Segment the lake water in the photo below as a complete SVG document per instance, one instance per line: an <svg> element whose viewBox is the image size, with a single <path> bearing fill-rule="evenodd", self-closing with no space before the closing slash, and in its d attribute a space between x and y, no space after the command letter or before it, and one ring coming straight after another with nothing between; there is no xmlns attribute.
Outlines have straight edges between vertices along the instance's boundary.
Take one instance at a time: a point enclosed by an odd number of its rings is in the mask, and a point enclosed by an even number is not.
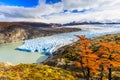
<svg viewBox="0 0 120 80"><path fill-rule="evenodd" d="M35 52L31 53L22 51L16 50L16 48L22 45L22 42L14 42L16 43L12 43L2 44L0 46L0 62L8 62L13 64L26 63L35 63L43 61L47 58L49 57L41 53Z"/></svg>
<svg viewBox="0 0 120 80"><path fill-rule="evenodd" d="M84 30L82 31L74 32L59 34L47 37L43 37L29 40L26 40L24 45L23 46L22 42L9 43L5 44L1 44L0 47L0 62L9 62L13 64L26 63L36 63L44 61L44 60L49 57L48 56L44 54L42 54L44 48L45 49L49 49L47 50L52 52L51 53L55 51L56 50L61 47L72 43L71 39L72 40L77 40L77 38L73 35L85 35L89 38L97 36L99 36L107 34L119 33L120 31L120 25L79 25L75 26L65 26L68 27L74 27L81 28ZM15 49L18 48L18 47L24 50L26 49L31 51L32 52L20 51ZM38 52L35 51L37 50Z"/></svg>

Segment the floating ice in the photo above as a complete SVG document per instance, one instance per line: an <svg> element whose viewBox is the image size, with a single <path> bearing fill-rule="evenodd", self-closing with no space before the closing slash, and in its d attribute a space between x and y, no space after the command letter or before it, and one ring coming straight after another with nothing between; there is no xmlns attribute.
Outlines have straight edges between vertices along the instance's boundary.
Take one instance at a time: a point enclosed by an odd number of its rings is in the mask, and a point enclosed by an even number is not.
<svg viewBox="0 0 120 80"><path fill-rule="evenodd" d="M49 55L56 51L57 49L61 47L72 43L71 39L72 40L76 41L78 39L73 35L85 35L89 38L97 36L99 36L107 34L116 33L120 32L120 26L113 26L115 27L111 26L107 26L105 25L99 26L101 25L97 26L88 26L87 28L85 24L85 27L80 25L81 26L75 26L78 28L82 28L83 30L84 31L73 32L60 34L46 37L42 37L34 39L29 40L25 40L23 45L17 48L19 49L19 50L31 52L39 52L43 53L47 55ZM71 26L66 26L69 27Z"/></svg>

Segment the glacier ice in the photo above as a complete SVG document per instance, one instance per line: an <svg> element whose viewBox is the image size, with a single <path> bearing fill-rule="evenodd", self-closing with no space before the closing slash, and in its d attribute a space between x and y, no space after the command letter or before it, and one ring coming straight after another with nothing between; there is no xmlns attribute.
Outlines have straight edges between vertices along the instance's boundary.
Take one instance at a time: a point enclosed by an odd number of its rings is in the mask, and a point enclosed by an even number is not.
<svg viewBox="0 0 120 80"><path fill-rule="evenodd" d="M23 45L19 47L18 46L18 50L26 51L31 52L38 52L43 53L47 55L49 55L56 51L57 49L63 46L73 43L72 39L73 40L75 41L78 39L74 36L77 35L85 35L89 38L97 36L99 36L107 34L116 33L120 32L120 26L113 26L115 27L111 26L105 26L107 25L98 26L83 26L79 25L81 26L77 26L75 27L84 29L82 31L74 32L59 34L51 36L37 38L29 40L25 40ZM69 27L71 26L66 26Z"/></svg>
<svg viewBox="0 0 120 80"><path fill-rule="evenodd" d="M25 40L24 43L25 44L21 46L17 49L30 52L37 52L35 51L40 52L47 54L48 55L49 55L53 52L57 50L59 48L65 45L71 44L73 42L70 40L73 40L73 37L68 37L70 36L67 37L63 35L59 36L56 35L56 36L43 37L29 40Z"/></svg>

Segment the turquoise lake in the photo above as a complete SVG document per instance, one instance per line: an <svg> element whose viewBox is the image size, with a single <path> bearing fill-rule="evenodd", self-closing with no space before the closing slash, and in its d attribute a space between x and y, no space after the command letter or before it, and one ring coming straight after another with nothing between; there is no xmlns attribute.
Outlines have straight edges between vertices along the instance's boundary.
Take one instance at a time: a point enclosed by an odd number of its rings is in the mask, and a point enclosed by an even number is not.
<svg viewBox="0 0 120 80"><path fill-rule="evenodd" d="M21 43L23 42L14 42L16 43L12 43L2 44L0 46L0 62L8 62L13 64L26 63L37 63L43 61L47 58L49 57L41 53L35 52L31 53L17 50L15 49L18 47L23 44Z"/></svg>

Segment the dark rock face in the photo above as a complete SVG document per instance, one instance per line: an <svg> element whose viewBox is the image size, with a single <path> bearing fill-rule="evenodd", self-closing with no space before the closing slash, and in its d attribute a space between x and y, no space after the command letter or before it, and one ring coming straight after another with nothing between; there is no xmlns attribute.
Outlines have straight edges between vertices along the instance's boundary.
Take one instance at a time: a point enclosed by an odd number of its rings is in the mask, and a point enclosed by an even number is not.
<svg viewBox="0 0 120 80"><path fill-rule="evenodd" d="M46 28L42 27L35 27L27 26L16 23L0 23L0 43L8 43L18 41L29 39L33 39L34 38L48 36L61 33L71 32L75 31L79 31L82 29L73 28L69 28L55 27L44 27Z"/></svg>
<svg viewBox="0 0 120 80"><path fill-rule="evenodd" d="M27 34L25 30L23 28L17 27L11 27L9 28L5 28L4 30L0 30L0 43L14 42L16 41L23 40L27 38Z"/></svg>

